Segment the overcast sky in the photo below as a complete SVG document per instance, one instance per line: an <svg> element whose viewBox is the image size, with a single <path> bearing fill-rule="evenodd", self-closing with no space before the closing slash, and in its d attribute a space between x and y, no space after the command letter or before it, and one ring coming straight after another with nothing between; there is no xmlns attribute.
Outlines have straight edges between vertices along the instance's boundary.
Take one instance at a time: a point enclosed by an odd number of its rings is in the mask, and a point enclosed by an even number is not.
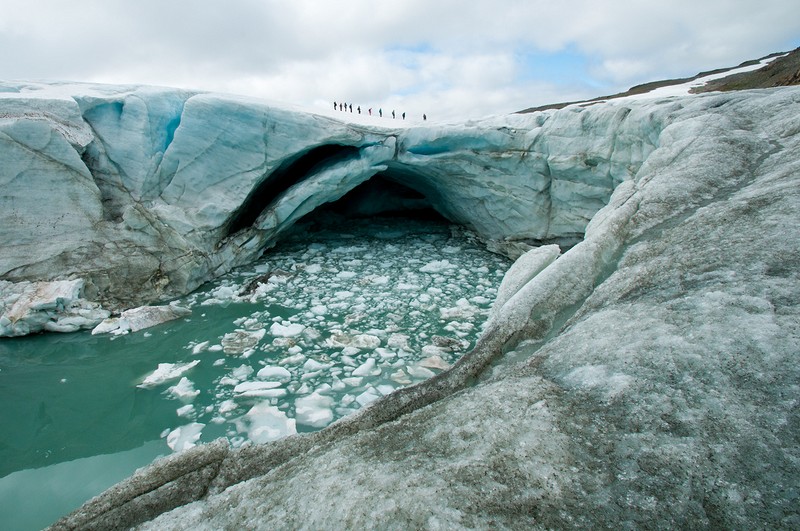
<svg viewBox="0 0 800 531"><path fill-rule="evenodd" d="M0 79L63 80L164 85L249 95L315 108L332 108L334 101L342 101L446 119L470 118L515 111L535 105L609 94L646 81L685 76L800 46L800 0L791 0L343 0L0 0Z"/></svg>

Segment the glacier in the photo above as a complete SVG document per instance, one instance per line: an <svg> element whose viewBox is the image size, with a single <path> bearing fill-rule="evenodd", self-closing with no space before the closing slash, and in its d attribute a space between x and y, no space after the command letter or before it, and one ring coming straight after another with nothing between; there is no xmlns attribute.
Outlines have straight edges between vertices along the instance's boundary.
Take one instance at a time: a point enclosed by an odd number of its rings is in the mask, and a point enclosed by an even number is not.
<svg viewBox="0 0 800 531"><path fill-rule="evenodd" d="M494 249L514 257L541 243L576 243L591 218L606 203L617 184L632 178L654 148L670 106L642 108L609 106L586 112L508 116L498 121L392 129L373 124L346 123L328 117L274 107L257 100L168 89L71 84L0 85L0 151L7 162L0 171L3 186L1 280L14 283L81 279L84 287L73 305L97 304L111 312L172 299L233 268L251 261L275 243L283 232L320 205L335 201L366 181L397 183L415 196L404 201L427 204L448 219L471 228ZM14 299L0 295L0 337L39 332L47 321L54 330L71 312L16 312L11 319L6 314ZM86 328L106 317L97 316ZM396 192L388 200L398 202Z"/></svg>
<svg viewBox="0 0 800 531"><path fill-rule="evenodd" d="M223 441L191 447L153 463L55 523L53 529L99 528L186 529L261 528L270 523L290 528L795 528L799 527L798 356L800 341L800 88L780 88L605 102L464 123L389 128L284 109L238 97L146 87L8 83L0 86L0 138L3 220L0 280L27 288L3 291L3 335L58 328L70 308L115 311L169 299L259 255L305 214L370 182L399 184L415 192L396 201L425 202L448 219L473 229L489 247L519 259L507 275L478 345L451 368L422 383L395 392L313 434L296 434L272 412L253 411L254 421L288 434L278 441L232 449ZM51 301L10 309L33 285L76 280L59 304L56 290L41 289Z"/></svg>

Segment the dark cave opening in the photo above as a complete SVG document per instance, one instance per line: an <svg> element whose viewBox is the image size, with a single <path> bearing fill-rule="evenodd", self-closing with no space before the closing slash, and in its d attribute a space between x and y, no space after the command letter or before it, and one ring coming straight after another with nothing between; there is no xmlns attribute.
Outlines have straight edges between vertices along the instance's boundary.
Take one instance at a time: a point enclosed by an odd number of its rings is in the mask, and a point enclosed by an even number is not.
<svg viewBox="0 0 800 531"><path fill-rule="evenodd" d="M359 151L358 147L335 144L326 144L297 155L286 160L281 164L257 186L253 189L231 220L227 232L228 236L254 224L259 215L279 196L291 187L304 179L320 166L328 166L345 159L357 156Z"/></svg>
<svg viewBox="0 0 800 531"><path fill-rule="evenodd" d="M392 179L390 173L386 172L376 175L352 190L336 201L323 205L316 210L321 213L334 213L345 218L398 217L447 221L433 206L427 197L419 191L399 183Z"/></svg>
<svg viewBox="0 0 800 531"><path fill-rule="evenodd" d="M389 230L393 227L401 231L441 232L454 223L438 211L424 194L413 188L400 183L395 180L399 176L391 171L385 171L376 175L353 189L339 199L322 205L307 215L288 231L281 240L307 239L311 234L354 231L362 233L367 226Z"/></svg>

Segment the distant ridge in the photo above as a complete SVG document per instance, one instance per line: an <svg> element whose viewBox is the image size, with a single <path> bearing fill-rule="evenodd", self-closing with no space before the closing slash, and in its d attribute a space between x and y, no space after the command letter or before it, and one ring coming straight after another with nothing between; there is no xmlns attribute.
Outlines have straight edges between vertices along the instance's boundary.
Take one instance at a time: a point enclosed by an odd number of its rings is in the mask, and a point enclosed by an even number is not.
<svg viewBox="0 0 800 531"><path fill-rule="evenodd" d="M777 52L755 60L746 61L735 67L723 68L699 73L692 77L674 79L651 82L634 86L625 92L607 96L602 96L586 100L557 103L528 108L517 112L521 114L554 109L560 109L572 104L590 103L647 93L662 87L677 85L693 81L699 78L715 74L719 74L743 67L750 66L768 58L779 57L762 68L747 72L733 74L729 76L711 81L700 87L692 89L691 93L698 93L716 91L744 90L749 89L796 85L800 85L800 47L790 52Z"/></svg>

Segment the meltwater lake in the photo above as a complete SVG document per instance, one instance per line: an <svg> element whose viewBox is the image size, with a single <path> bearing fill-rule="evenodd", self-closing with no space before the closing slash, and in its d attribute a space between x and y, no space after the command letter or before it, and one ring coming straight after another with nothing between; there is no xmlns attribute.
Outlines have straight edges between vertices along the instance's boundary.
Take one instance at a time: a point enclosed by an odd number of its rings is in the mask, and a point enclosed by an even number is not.
<svg viewBox="0 0 800 531"><path fill-rule="evenodd" d="M173 303L192 310L185 318L126 335L52 334L0 340L0 513L6 530L40 529L158 457L224 436L232 446L266 442L295 433L317 430L399 388L420 382L449 367L473 346L488 315L509 260L486 250L468 231L439 219L382 217L359 220L313 219L303 222L257 262L234 271Z"/></svg>

